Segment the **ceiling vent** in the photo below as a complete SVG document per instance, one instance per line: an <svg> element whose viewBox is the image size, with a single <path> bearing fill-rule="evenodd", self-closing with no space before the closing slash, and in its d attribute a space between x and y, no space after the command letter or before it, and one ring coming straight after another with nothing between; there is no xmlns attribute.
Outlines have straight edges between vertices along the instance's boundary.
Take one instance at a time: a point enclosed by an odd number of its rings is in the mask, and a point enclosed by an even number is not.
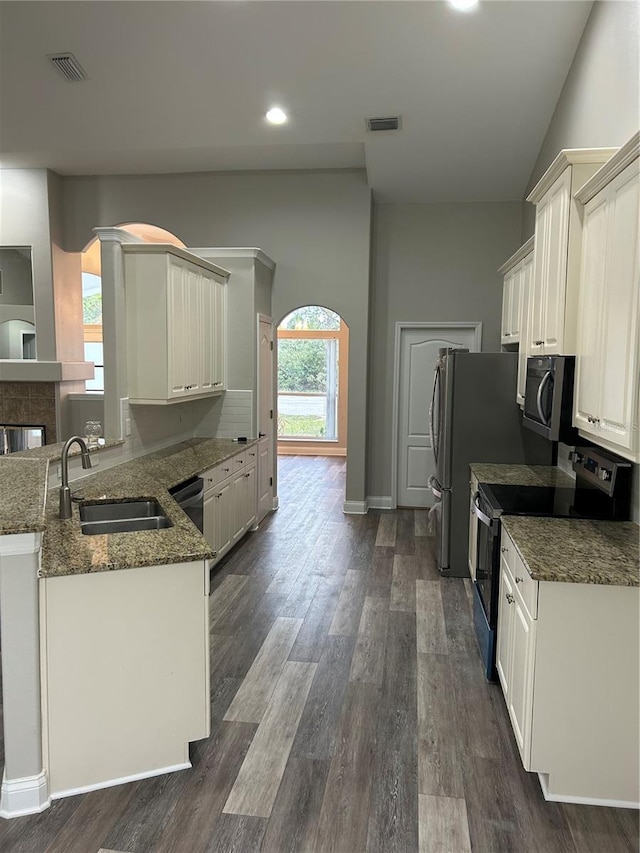
<svg viewBox="0 0 640 853"><path fill-rule="evenodd" d="M392 116L388 117L366 118L367 129L369 132L388 131L392 131L399 130L401 126L401 120L399 116Z"/></svg>
<svg viewBox="0 0 640 853"><path fill-rule="evenodd" d="M69 52L48 55L48 59L58 71L67 81L74 82L85 80L87 76L84 70L74 55Z"/></svg>

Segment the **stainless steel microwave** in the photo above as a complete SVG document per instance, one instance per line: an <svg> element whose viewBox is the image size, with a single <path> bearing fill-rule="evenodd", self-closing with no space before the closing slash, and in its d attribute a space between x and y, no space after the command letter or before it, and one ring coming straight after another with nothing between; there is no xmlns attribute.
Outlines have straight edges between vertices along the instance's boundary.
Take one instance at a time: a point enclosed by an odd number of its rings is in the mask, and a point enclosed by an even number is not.
<svg viewBox="0 0 640 853"><path fill-rule="evenodd" d="M578 432L572 426L572 415L575 356L534 356L527 359L523 425L552 441L563 441L574 445Z"/></svg>

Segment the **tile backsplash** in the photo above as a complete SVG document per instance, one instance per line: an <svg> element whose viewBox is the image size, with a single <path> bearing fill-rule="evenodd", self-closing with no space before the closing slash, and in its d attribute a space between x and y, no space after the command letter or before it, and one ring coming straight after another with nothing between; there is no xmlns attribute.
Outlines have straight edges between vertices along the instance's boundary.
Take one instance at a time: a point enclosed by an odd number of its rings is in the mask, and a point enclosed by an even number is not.
<svg viewBox="0 0 640 853"><path fill-rule="evenodd" d="M46 431L46 444L57 443L56 414L56 395L55 382L0 382L0 423L9 425L44 426Z"/></svg>

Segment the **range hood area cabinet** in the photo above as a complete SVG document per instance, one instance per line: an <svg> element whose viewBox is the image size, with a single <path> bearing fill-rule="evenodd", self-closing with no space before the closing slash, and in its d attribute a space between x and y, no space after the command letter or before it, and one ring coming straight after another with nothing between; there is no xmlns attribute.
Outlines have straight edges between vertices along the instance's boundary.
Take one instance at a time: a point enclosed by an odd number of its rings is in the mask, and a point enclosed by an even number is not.
<svg viewBox="0 0 640 853"><path fill-rule="evenodd" d="M175 247L163 244L123 244L127 339L127 367L129 399L131 404L166 404L218 394L225 390L226 362L225 330L226 326L226 286L229 276L228 271Z"/></svg>
<svg viewBox="0 0 640 853"><path fill-rule="evenodd" d="M581 206L575 198L576 191L608 160L617 152L616 148L598 149L567 149L560 152L527 198L536 205L535 229L534 268L531 299L529 355L575 354L577 305L579 288L582 229Z"/></svg>
<svg viewBox="0 0 640 853"><path fill-rule="evenodd" d="M624 147L577 192L576 199L585 204L581 286L578 319L574 413L573 423L581 435L633 462L640 462L640 438L638 428L640 420L640 223L639 207L640 185L640 134L636 134Z"/></svg>

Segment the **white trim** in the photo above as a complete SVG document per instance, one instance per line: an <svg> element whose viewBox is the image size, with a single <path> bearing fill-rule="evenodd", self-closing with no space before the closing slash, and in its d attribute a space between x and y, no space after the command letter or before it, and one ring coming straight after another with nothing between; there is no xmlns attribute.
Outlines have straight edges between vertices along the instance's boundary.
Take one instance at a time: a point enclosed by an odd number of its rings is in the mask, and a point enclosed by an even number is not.
<svg viewBox="0 0 640 853"><path fill-rule="evenodd" d="M600 191L630 164L640 156L640 131L635 133L629 141L624 145L584 184L575 192L575 198L583 204L588 203L592 197Z"/></svg>
<svg viewBox="0 0 640 853"><path fill-rule="evenodd" d="M103 789L158 776L173 772L192 768L190 760L185 762L175 765L139 773L115 779L84 786L76 788L72 788L50 794L52 800L58 799Z"/></svg>
<svg viewBox="0 0 640 853"><path fill-rule="evenodd" d="M51 797L49 793L47 774L43 769L38 775L6 780L6 769L3 778L0 799L0 817L8 819L26 815L40 813L51 806Z"/></svg>
<svg viewBox="0 0 640 853"><path fill-rule="evenodd" d="M368 508L367 501L349 501L345 500L343 504L343 514L367 514Z"/></svg>
<svg viewBox="0 0 640 853"><path fill-rule="evenodd" d="M638 810L640 807L640 802L608 799L595 797L586 797L561 794L549 794L548 783L549 774L545 773L537 773L539 780L543 795L545 800L551 802L563 802L584 805L604 806L614 808L625 808Z"/></svg>
<svg viewBox="0 0 640 853"><path fill-rule="evenodd" d="M88 362L39 361L30 359L7 359L2 361L2 372L0 381L49 382L59 382L93 378L94 372L93 364Z"/></svg>
<svg viewBox="0 0 640 853"><path fill-rule="evenodd" d="M213 247L193 248L189 247L188 251L205 258L210 254L211 256L226 259L232 259L236 258L241 259L253 258L259 262L271 271L275 270L276 262L262 250L256 247L225 247L219 248Z"/></svg>
<svg viewBox="0 0 640 853"><path fill-rule="evenodd" d="M132 243L143 244L143 239L127 231L123 228L107 226L105 227L95 227L92 229L101 242L113 241L122 244Z"/></svg>
<svg viewBox="0 0 640 853"><path fill-rule="evenodd" d="M534 243L535 235L532 235L513 255L498 268L497 272L502 275L506 273L531 253L534 249Z"/></svg>
<svg viewBox="0 0 640 853"><path fill-rule="evenodd" d="M140 244L123 244L122 249L124 253L172 255L204 268L218 276L226 281L231 275L230 271L218 266L186 249L179 248L171 244L159 243L142 243Z"/></svg>
<svg viewBox="0 0 640 853"><path fill-rule="evenodd" d="M392 496L367 496L366 501L368 508L379 509L394 509Z"/></svg>
<svg viewBox="0 0 640 853"><path fill-rule="evenodd" d="M42 532L27 532L25 533L17 533L0 535L0 556L3 557L37 553L40 549L42 536Z"/></svg>
<svg viewBox="0 0 640 853"><path fill-rule="evenodd" d="M273 511L277 511L279 508L279 498L276 494L273 498L272 509Z"/></svg>
<svg viewBox="0 0 640 853"><path fill-rule="evenodd" d="M536 204L540 201L547 191L565 170L569 166L575 164L591 164L604 163L612 157L618 150L617 148L596 148L592 149L564 149L560 151L528 196L525 201Z"/></svg>
<svg viewBox="0 0 640 853"><path fill-rule="evenodd" d="M402 332L406 329L442 329L446 328L461 329L469 329L475 331L474 346L474 351L481 351L482 333L482 322L447 321L435 322L404 322L400 321L395 323L394 360L392 417L391 496L391 509L397 508L397 475L398 431L399 407L399 393L400 349Z"/></svg>

